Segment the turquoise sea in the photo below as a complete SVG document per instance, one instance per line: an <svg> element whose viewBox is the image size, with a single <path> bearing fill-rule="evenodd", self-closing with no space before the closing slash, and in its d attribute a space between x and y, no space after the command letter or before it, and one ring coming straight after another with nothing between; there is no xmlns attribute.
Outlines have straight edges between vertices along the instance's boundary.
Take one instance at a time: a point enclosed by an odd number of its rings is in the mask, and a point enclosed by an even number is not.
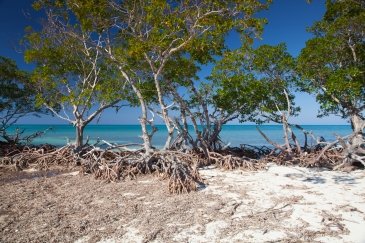
<svg viewBox="0 0 365 243"><path fill-rule="evenodd" d="M85 139L88 135L91 143L95 141L99 138L106 140L109 142L121 144L130 143L141 143L142 139L140 138L141 132L139 125L88 125L85 130ZM75 131L73 126L69 125L18 125L10 128L8 132L13 132L17 128L25 130L25 134L30 134L38 131L42 131L50 128L43 136L34 140L33 143L36 144L49 143L58 146L65 145L68 138L71 142L75 137ZM268 145L264 138L259 133L256 129L256 125L225 125L220 136L224 142L229 143L233 146L238 146L241 144L248 144L257 146ZM303 125L303 128L311 132L316 136L322 136L328 141L335 140L335 134L340 135L346 135L351 133L351 127L348 125ZM278 125L260 125L261 130L265 132L268 137L277 142L283 143L283 137L282 126ZM166 136L166 128L162 125L158 125L158 130L155 134L152 142L155 147L159 147L164 144ZM297 136L301 141L305 140L302 132L296 131ZM310 137L308 140L309 143L314 142Z"/></svg>

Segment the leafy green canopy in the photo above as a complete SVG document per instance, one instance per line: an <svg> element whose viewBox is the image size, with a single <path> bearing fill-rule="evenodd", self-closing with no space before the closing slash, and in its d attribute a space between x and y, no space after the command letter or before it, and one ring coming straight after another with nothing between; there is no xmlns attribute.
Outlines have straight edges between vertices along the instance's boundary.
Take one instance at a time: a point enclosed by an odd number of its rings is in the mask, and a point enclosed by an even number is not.
<svg viewBox="0 0 365 243"><path fill-rule="evenodd" d="M34 106L34 100L35 90L31 86L27 85L27 81L29 77L28 73L23 71L19 70L15 62L8 58L0 56L0 89L1 93L0 98L0 114L1 120L7 124L11 123L20 117L26 114L31 113L38 110Z"/></svg>
<svg viewBox="0 0 365 243"><path fill-rule="evenodd" d="M0 56L0 86L1 94L0 107L0 111L11 108L18 103L17 101L14 105L14 101L18 100L22 103L28 103L26 102L29 97L29 90L23 89L20 85L26 78L26 74L18 69L14 61L5 57Z"/></svg>
<svg viewBox="0 0 365 243"><path fill-rule="evenodd" d="M241 33L246 32L241 36L248 39L258 32L262 31L262 25L263 19L253 18L252 15L261 9L267 6L259 1L197 1L193 0L177 1L153 0L155 1L124 1L119 7L124 10L119 12L119 17L122 25L126 20L130 21L126 29L120 30L129 45L128 54L137 58L144 58L145 53L151 57L154 55L167 55L172 48L179 48L182 44L185 47L178 50L187 51L195 59L201 62L206 62L211 60L211 56L214 51L221 50L224 43L224 34L234 28Z"/></svg>
<svg viewBox="0 0 365 243"><path fill-rule="evenodd" d="M256 12L268 6L271 0L263 1L253 0L247 1L235 0L225 1L211 0L197 1L193 0L177 1L155 0L128 0L124 1L104 0L39 0L34 3L34 7L38 9L52 9L53 13L60 16L69 22L79 23L81 29L85 31L92 31L102 35L104 47L123 71L140 82L149 82L153 75L152 73L156 73L166 65L170 68L178 60L182 60L178 55L184 55L201 63L206 63L213 60L215 54L220 54L224 47L224 37L227 32L234 29L242 34L242 38L251 43L253 37L261 32L265 20L252 17ZM172 64L168 64L173 53L176 57L172 57ZM145 94L151 96L149 92Z"/></svg>
<svg viewBox="0 0 365 243"><path fill-rule="evenodd" d="M313 39L307 41L305 48L303 48L298 59L298 70L303 77L299 83L302 90L316 94L317 100L320 104L321 111L320 116L331 114L340 115L345 118L355 115L363 116L365 105L365 2L361 0L327 0L326 5L327 9L323 19L315 23L309 30L314 35Z"/></svg>
<svg viewBox="0 0 365 243"><path fill-rule="evenodd" d="M294 106L294 95L290 93L290 89L296 79L296 75L294 71L295 61L286 50L286 46L283 43L276 46L263 45L256 49L248 48L242 48L231 52L227 52L223 58L214 69L211 78L218 88L217 93L213 99L217 106L232 113L237 112L240 116L241 121L252 121L261 122L269 120L277 122L280 122L280 111L288 109L288 101L291 106L290 108L291 116L300 110ZM288 94L288 100L285 94L286 91Z"/></svg>
<svg viewBox="0 0 365 243"><path fill-rule="evenodd" d="M28 142L41 133L37 133L26 137L20 137L23 132L17 129L15 134L8 134L8 128L15 123L22 117L31 114L36 116L40 113L44 113L47 111L37 108L35 105L35 98L36 92L34 88L28 84L29 74L26 72L19 70L15 62L8 58L0 56L0 142L4 141L8 143L19 143L24 140L24 141Z"/></svg>

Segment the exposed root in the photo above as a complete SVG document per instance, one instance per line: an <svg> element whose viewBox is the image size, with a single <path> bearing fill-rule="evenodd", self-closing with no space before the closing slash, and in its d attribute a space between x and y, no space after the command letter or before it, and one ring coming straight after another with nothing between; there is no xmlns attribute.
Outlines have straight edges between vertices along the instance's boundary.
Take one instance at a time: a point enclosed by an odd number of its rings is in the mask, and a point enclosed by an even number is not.
<svg viewBox="0 0 365 243"><path fill-rule="evenodd" d="M354 133L348 136L342 137L337 136L337 140L330 143L317 139L317 144L312 147L308 147L307 140L307 136L309 133L305 131L300 126L296 126L304 132L305 136L305 142L304 147L301 147L295 135L285 119L285 115L283 118L285 144L281 145L272 141L257 127L257 129L264 138L268 142L274 147L268 156L264 156L259 160L269 162L273 162L280 165L297 165L307 167L325 167L331 169L339 169L345 166L354 166L364 168L365 166L365 140L362 134L358 134ZM291 133L293 144L290 143L288 136L289 133Z"/></svg>
<svg viewBox="0 0 365 243"><path fill-rule="evenodd" d="M257 169L262 169L266 166L265 165L264 163L260 163L258 160L252 159L245 157L241 157L230 155L232 154L225 155L215 152L209 152L210 159L213 160L218 167L228 170L241 169L252 171L259 170Z"/></svg>
<svg viewBox="0 0 365 243"><path fill-rule="evenodd" d="M44 145L40 146L36 146L32 147L24 146L18 146L16 147L3 157L1 159L1 164L10 164L14 165L19 171L27 167L31 164L36 164L39 169L47 169L50 164L64 164L70 162L70 156L68 146L57 149L53 146L49 145Z"/></svg>
<svg viewBox="0 0 365 243"><path fill-rule="evenodd" d="M217 152L207 152L207 155L195 151L183 152L174 150L156 151L152 154L147 154L142 150L121 149L122 145L118 146L108 144L108 148L102 149L93 145L86 145L77 149L72 145L68 145L57 149L51 146L25 147L16 147L8 149L8 153L1 160L2 165L14 165L16 169L21 170L32 164L37 166L40 169L48 169L51 165L74 166L80 166L81 175L88 174L93 174L96 179L101 179L110 182L115 182L125 178L129 178L134 179L137 175L155 173L169 181L168 186L169 193L187 193L191 191L196 191L203 182L197 168L212 163L219 167L227 170L242 169L250 171L254 171L265 168L268 162L273 162L280 165L297 165L307 167L326 167L332 169L339 169L343 167L343 161L349 158L344 156L344 152L350 150L339 145L331 148L327 146L318 146L296 153L292 152L290 157L285 151L273 149L270 153L268 148L255 149L255 147L245 148L230 148ZM250 157L244 156L248 150Z"/></svg>
<svg viewBox="0 0 365 243"><path fill-rule="evenodd" d="M168 189L170 193L186 193L198 190L198 185L202 183L202 180L196 168L192 163L192 161L197 161L197 156L193 154L187 154L176 151L160 151L148 156L145 155L140 152L125 153L123 157L121 153L113 152L113 156L110 156L108 163L105 157L105 153L103 153L98 156L90 157L87 164L83 165L85 167L89 166L89 171L94 173L95 177L109 181L116 181L122 178L129 177L133 179L140 174L156 173L162 176L163 179L169 179Z"/></svg>
<svg viewBox="0 0 365 243"><path fill-rule="evenodd" d="M100 166L96 171L95 169L94 175L95 179L100 179L104 180L108 182L115 182L120 180L122 172L122 166L120 163L116 163L113 165L107 163L106 160L102 160L102 162L100 162L104 165Z"/></svg>
<svg viewBox="0 0 365 243"><path fill-rule="evenodd" d="M90 145L85 146L76 150L71 144L58 149L46 149L42 147L34 148L24 148L16 153L5 157L2 163L13 164L20 170L27 167L31 164L35 165L40 169L47 169L52 165L80 165L80 175L93 174L96 179L101 179L110 182L115 182L127 177L134 179L139 174L159 173L164 178L169 180L169 193L185 193L197 190L198 186L203 182L197 170L197 166L201 159L199 154L189 153L184 153L176 151L160 151L148 156L142 151L119 151L115 147L103 149Z"/></svg>
<svg viewBox="0 0 365 243"><path fill-rule="evenodd" d="M284 153L275 154L275 153L265 156L260 159L263 163L274 163L280 165L295 165L303 167L314 168L326 168L332 170L346 170L360 168L365 168L362 164L355 161L351 163L346 162L346 157L344 156L343 147L335 147L324 152L321 150L316 150L300 153L302 154L295 154L288 158L288 156Z"/></svg>
<svg viewBox="0 0 365 243"><path fill-rule="evenodd" d="M163 178L168 178L169 182L168 184L169 192L179 194L183 193L187 193L191 191L195 191L198 189L198 185L202 183L202 179L196 168L194 168L188 164L180 161L178 159L172 160L167 157L160 159L158 164L159 168L159 173L163 174Z"/></svg>

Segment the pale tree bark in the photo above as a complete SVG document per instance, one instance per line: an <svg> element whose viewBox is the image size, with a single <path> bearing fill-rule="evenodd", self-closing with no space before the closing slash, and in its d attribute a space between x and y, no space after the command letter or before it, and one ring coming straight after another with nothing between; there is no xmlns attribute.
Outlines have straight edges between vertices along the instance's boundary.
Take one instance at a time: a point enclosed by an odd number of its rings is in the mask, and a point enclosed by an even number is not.
<svg viewBox="0 0 365 243"><path fill-rule="evenodd" d="M164 99L164 93L161 88L160 77L165 67L166 63L175 53L180 51L184 48L196 37L203 34L211 29L211 26L203 28L200 24L201 21L208 16L213 15L218 15L225 11L225 9L218 10L209 10L204 13L199 12L196 16L189 16L194 20L193 24L189 28L189 34L183 39L179 37L171 41L167 48L160 53L155 53L156 57L154 58L150 57L147 53L144 54L145 58L148 63L153 74L155 85L157 91L158 99L161 111L161 115L163 119L168 133L165 144L163 148L165 150L170 148L171 144L174 134L175 127L172 119L169 117L168 110L170 107L165 104ZM147 35L148 39L148 33L133 33L135 34L143 36Z"/></svg>
<svg viewBox="0 0 365 243"><path fill-rule="evenodd" d="M359 105L357 102L347 102L342 100L331 93L329 93L325 87L321 86L322 91L329 95L338 105L343 117L350 117L350 121L352 129L352 133L347 140L348 143L345 142L345 139L338 137L338 140L337 140L344 149L344 158L345 156L344 162L351 162L356 161L362 163L365 167L365 138L364 138L365 120L361 114L365 107L362 100ZM356 61L356 56L354 56L354 61Z"/></svg>
<svg viewBox="0 0 365 243"><path fill-rule="evenodd" d="M108 103L104 104L100 104L100 106L92 113L88 115L86 115L87 111L86 109L78 107L77 105L73 105L73 111L72 113L74 117L72 120L67 114L67 112L63 106L62 111L63 112L58 112L52 108L52 107L47 104L44 104L55 116L61 119L70 123L74 126L75 126L75 135L76 133L75 142L75 146L78 148L84 145L83 136L84 138L84 130L85 126L89 124L92 121L106 109L115 106L121 100L115 100L115 101ZM83 111L79 112L79 110L80 109Z"/></svg>
<svg viewBox="0 0 365 243"><path fill-rule="evenodd" d="M280 145L276 143L271 140L257 127L257 129L267 142L268 142L287 156L287 159L291 159L294 155L294 153L300 154L302 153L302 149L298 140L289 123L289 118L292 112L291 105L291 104L288 93L286 89L284 89L283 92L285 96L287 104L287 110L285 111L280 110L280 109L277 104L276 107L277 111L280 115L274 114L276 113L269 115L264 115L269 119L277 123L281 123L283 128L284 137L284 145ZM294 150L290 142L290 139L294 142L295 148Z"/></svg>
<svg viewBox="0 0 365 243"><path fill-rule="evenodd" d="M346 157L350 158L354 161L362 163L364 167L365 165L365 143L364 134L365 124L365 120L363 119L358 115L352 115L351 120L351 124L353 129L353 133L350 137L350 142L349 140L350 145L342 144L345 148L347 155Z"/></svg>
<svg viewBox="0 0 365 243"><path fill-rule="evenodd" d="M365 128L365 120L364 120L358 115L352 115L351 120L351 124L353 131L352 145L358 146L364 143L364 134L363 132Z"/></svg>
<svg viewBox="0 0 365 243"><path fill-rule="evenodd" d="M152 136L148 133L147 126L147 108L144 102L145 101L140 101L141 103L141 118L139 119L141 127L142 133L142 138L144 142L144 145L145 153L148 154L152 153L151 138Z"/></svg>
<svg viewBox="0 0 365 243"><path fill-rule="evenodd" d="M197 122L195 116L189 108L187 104L178 93L176 90L171 90L172 94L174 98L179 106L181 115L180 116L183 125L178 124L180 123L178 118L175 119L176 125L177 123L176 127L181 130L182 131L180 131L182 135L184 140L191 145L193 150L198 150L197 142L190 136L188 128L187 120L187 116L189 116L193 126L193 128L198 140L200 141L202 137L200 131L199 131Z"/></svg>
<svg viewBox="0 0 365 243"><path fill-rule="evenodd" d="M163 92L162 94L160 83L157 77L155 77L155 83L158 95L158 98L161 110L161 114L163 119L168 133L165 144L163 148L163 150L171 149L170 148L173 137L175 128L172 121L169 116L168 112L169 106L166 105L163 99Z"/></svg>
<svg viewBox="0 0 365 243"><path fill-rule="evenodd" d="M211 112L209 112L208 105L209 99L205 99L203 95L196 90L192 81L189 88L194 95L198 103L190 107L187 102L173 87L170 91L180 110L181 126L179 119L176 118L177 127L181 132L186 142L190 144L194 150L202 151L209 159L209 152L222 148L216 145L220 142L219 135L224 124L238 117L238 114L226 114L219 112L220 108L216 108ZM186 115L190 118L196 137L196 139L193 139L186 123ZM201 127L202 131L199 130L198 123Z"/></svg>
<svg viewBox="0 0 365 243"><path fill-rule="evenodd" d="M144 144L145 154L148 155L152 153L153 151L152 147L151 142L152 137L155 131L155 129L153 126L151 134L148 133L147 124L148 123L150 123L152 127L152 122L153 121L150 122L148 121L147 106L142 94L134 84L132 84L133 89L137 96L141 107L141 116L139 120L140 122L142 133L142 137Z"/></svg>
<svg viewBox="0 0 365 243"><path fill-rule="evenodd" d="M288 133L288 129L289 127L286 115L284 112L282 115L282 122L284 134L284 140L287 153L290 155L292 154L292 150L290 145Z"/></svg>
<svg viewBox="0 0 365 243"><path fill-rule="evenodd" d="M120 62L118 58L117 59L113 51L109 37L108 35L105 40L106 46L100 49L116 64L119 71L128 84L131 85L133 91L136 95L141 109L141 116L139 120L141 127L142 136L143 142L143 146L145 150L145 154L148 155L153 152L151 140L153 135L157 129L152 125L153 121L148 121L148 115L147 104L140 89L137 86L137 82L124 67L124 63ZM148 133L147 125L150 124L152 127L152 132Z"/></svg>
<svg viewBox="0 0 365 243"><path fill-rule="evenodd" d="M79 148L83 146L84 144L83 138L84 130L85 126L81 123L82 124L77 124L76 127L76 135L75 144L76 148Z"/></svg>
<svg viewBox="0 0 365 243"><path fill-rule="evenodd" d="M171 106L167 106L165 103L164 98L164 93L161 88L161 84L159 78L166 62L167 58L163 60L161 65L160 66L156 71L156 69L153 63L148 57L146 54L145 57L150 66L151 69L154 74L154 79L155 87L157 92L158 100L160 106L161 112L161 116L165 124L167 131L168 134L163 149L164 150L170 149L172 140L173 138L175 128L172 119L169 117L168 110Z"/></svg>

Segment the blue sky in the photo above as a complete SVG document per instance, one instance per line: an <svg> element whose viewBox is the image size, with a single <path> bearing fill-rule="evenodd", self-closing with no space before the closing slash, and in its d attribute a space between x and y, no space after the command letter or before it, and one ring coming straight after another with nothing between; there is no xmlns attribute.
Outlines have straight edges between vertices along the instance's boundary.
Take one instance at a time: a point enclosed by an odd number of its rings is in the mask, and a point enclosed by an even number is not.
<svg viewBox="0 0 365 243"><path fill-rule="evenodd" d="M325 11L325 0L314 0L310 5L304 0L274 0L274 2L268 10L261 13L259 15L267 18L269 23L266 26L261 40L256 41L255 45L266 44L274 45L285 41L289 52L296 57L305 43L312 36L305 30L315 21L321 19ZM34 66L24 63L23 56L17 45L23 34L24 27L30 25L37 26L39 22L39 14L31 10L31 0L0 0L0 55L14 59L20 68L27 70L31 70ZM325 117L320 119L317 116L319 106L316 102L314 97L310 95L302 93L297 93L296 98L296 104L300 106L302 110L300 116L291 119L292 123L303 124L346 124L347 122L336 116ZM99 122L102 124L138 124L139 108L123 108L117 113L112 110L107 110L103 115ZM40 118L32 117L27 117L20 120L20 123L27 124L63 124L64 122L54 117L48 116L44 116ZM227 44L232 48L238 47L239 41L235 35L230 35L227 39ZM203 78L209 75L210 68L205 68L200 72L199 76ZM236 120L230 124L239 124Z"/></svg>

